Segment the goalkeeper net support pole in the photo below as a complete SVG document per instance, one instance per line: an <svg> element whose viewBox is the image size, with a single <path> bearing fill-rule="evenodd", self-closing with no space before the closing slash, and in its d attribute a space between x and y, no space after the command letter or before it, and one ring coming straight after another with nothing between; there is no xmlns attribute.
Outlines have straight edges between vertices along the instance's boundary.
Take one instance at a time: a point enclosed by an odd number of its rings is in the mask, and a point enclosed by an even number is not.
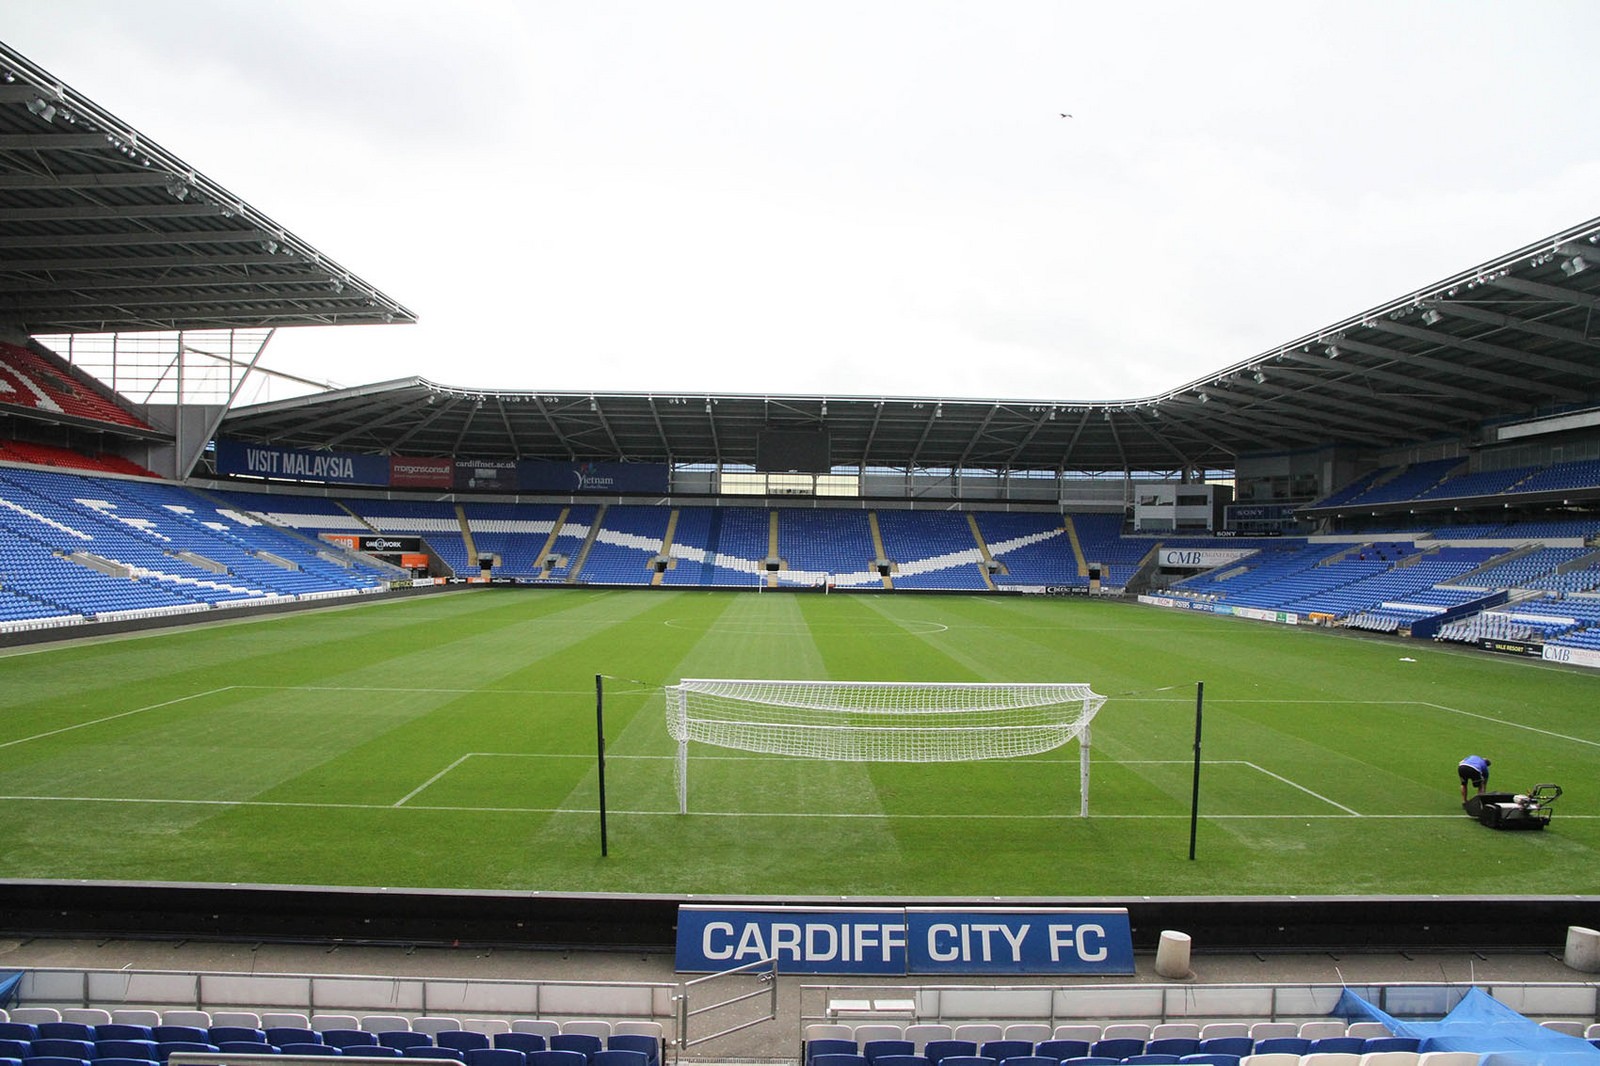
<svg viewBox="0 0 1600 1066"><path fill-rule="evenodd" d="M906 762L950 762L1009 758L1038 754L1080 739L1080 815L1087 817L1090 764L1089 723L1106 700L1084 683L929 683L686 679L666 689L667 726L677 744L676 781L680 813L687 813L688 743L692 741L743 751L839 761Z"/></svg>

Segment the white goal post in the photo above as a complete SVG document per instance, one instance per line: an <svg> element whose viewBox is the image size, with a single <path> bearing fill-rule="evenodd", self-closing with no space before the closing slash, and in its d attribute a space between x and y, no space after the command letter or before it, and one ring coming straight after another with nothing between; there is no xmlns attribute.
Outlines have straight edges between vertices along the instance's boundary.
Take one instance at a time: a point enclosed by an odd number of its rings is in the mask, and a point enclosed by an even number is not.
<svg viewBox="0 0 1600 1066"><path fill-rule="evenodd" d="M1080 816L1087 816L1090 761L1090 722L1107 698L1078 683L947 683L705 679L685 679L665 689L668 732L677 743L676 782L680 813L687 813L688 743L692 741L744 751L837 761L948 762L1008 758L1044 753L1077 738L1080 744Z"/></svg>

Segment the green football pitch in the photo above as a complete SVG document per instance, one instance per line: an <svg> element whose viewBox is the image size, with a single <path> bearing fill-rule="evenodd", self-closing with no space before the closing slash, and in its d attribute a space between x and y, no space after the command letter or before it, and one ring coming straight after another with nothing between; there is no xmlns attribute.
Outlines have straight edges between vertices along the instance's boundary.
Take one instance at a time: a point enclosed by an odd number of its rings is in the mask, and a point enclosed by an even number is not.
<svg viewBox="0 0 1600 1066"><path fill-rule="evenodd" d="M1593 893L1600 864L1600 678L1580 671L1435 645L1263 624L1085 599L723 592L480 589L0 653L0 877L747 895L1040 896ZM1086 681L1109 698L1093 725L1091 817L1079 818L1078 746L1013 760L931 764L829 763L690 745L691 814L678 815L662 687L684 677L956 681ZM1491 832L1462 814L1454 764L1469 752L1494 759L1493 786L1517 792L1548 780L1567 789L1546 832ZM1197 857L1189 858L1196 682L1205 683ZM595 675L605 674L607 856L601 857Z"/></svg>

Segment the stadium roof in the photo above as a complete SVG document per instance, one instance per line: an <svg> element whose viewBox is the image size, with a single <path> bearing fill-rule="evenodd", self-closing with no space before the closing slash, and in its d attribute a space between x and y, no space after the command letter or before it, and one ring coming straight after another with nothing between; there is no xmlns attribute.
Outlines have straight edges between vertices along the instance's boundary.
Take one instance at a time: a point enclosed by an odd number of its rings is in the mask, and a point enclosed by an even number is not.
<svg viewBox="0 0 1600 1066"><path fill-rule="evenodd" d="M751 464L758 435L765 428L827 430L835 465L1014 470L1161 471L1232 469L1240 455L1298 450L1338 443L1372 450L1437 440L1485 441L1485 426L1600 405L1600 224L1597 218L1159 395L1126 401L1089 403L1060 399L981 399L671 393L508 391L458 389L414 377L238 409L223 422L222 435L290 446L420 456Z"/></svg>
<svg viewBox="0 0 1600 1066"><path fill-rule="evenodd" d="M1116 402L1081 402L1068 397L997 399L478 390L404 379L234 410L222 423L221 435L308 448L423 456L741 464L754 463L759 432L767 428L827 430L835 465L1095 472L1231 469L1241 455L1345 444L1371 450L1437 440L1485 441L1484 426L1599 406L1600 221L1586 222L1159 395ZM0 43L0 326L34 335L415 321L414 314L20 55Z"/></svg>
<svg viewBox="0 0 1600 1066"><path fill-rule="evenodd" d="M416 321L411 312L126 124L0 42L0 325L31 334L168 330Z"/></svg>

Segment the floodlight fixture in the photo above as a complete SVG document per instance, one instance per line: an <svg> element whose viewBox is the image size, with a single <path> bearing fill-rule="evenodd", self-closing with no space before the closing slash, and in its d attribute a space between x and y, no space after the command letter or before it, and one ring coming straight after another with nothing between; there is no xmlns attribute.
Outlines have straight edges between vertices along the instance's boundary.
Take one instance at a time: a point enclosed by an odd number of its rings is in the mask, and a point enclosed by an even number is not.
<svg viewBox="0 0 1600 1066"><path fill-rule="evenodd" d="M1440 322L1443 316L1435 308L1429 308L1421 315L1421 321L1426 325L1432 326Z"/></svg>
<svg viewBox="0 0 1600 1066"><path fill-rule="evenodd" d="M1254 372L1253 377L1254 381L1258 384L1263 384L1267 381L1267 377L1263 371L1258 369Z"/></svg>
<svg viewBox="0 0 1600 1066"><path fill-rule="evenodd" d="M1325 350L1325 354L1330 360L1339 358L1341 353L1339 347L1330 344Z"/></svg>
<svg viewBox="0 0 1600 1066"><path fill-rule="evenodd" d="M1587 269L1588 264L1582 256L1575 255L1564 261L1561 265L1561 270L1563 274L1569 277L1575 276Z"/></svg>

